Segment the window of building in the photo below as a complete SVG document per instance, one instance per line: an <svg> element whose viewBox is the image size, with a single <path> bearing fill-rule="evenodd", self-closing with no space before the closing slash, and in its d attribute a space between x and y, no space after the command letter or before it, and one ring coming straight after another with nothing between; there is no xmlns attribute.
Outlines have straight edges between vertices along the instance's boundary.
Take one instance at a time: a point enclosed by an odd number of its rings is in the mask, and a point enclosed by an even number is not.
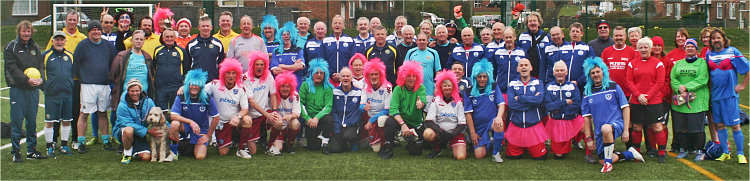
<svg viewBox="0 0 750 181"><path fill-rule="evenodd" d="M680 4L675 4L674 9L674 17L677 19L681 19L681 8Z"/></svg>
<svg viewBox="0 0 750 181"><path fill-rule="evenodd" d="M12 15L17 16L31 16L38 15L38 0L16 0L13 4L13 8Z"/></svg>
<svg viewBox="0 0 750 181"><path fill-rule="evenodd" d="M716 10L716 19L722 19L723 17L723 7L722 3L717 3Z"/></svg>
<svg viewBox="0 0 750 181"><path fill-rule="evenodd" d="M474 0L474 4L473 2L474 6L475 7L481 7L482 6L481 1L482 0Z"/></svg>
<svg viewBox="0 0 750 181"><path fill-rule="evenodd" d="M355 7L355 3L354 1L350 1L349 4L349 17L350 19L354 19L355 17L355 12L356 8Z"/></svg>
<svg viewBox="0 0 750 181"><path fill-rule="evenodd" d="M666 7L666 16L671 16L672 12L672 10L673 4L667 4Z"/></svg>
<svg viewBox="0 0 750 181"><path fill-rule="evenodd" d="M735 10L736 4L737 3L729 3L729 18L732 20L736 19L736 14L735 16L736 8Z"/></svg>
<svg viewBox="0 0 750 181"><path fill-rule="evenodd" d="M234 0L218 0L217 3L219 7L244 7L244 1Z"/></svg>

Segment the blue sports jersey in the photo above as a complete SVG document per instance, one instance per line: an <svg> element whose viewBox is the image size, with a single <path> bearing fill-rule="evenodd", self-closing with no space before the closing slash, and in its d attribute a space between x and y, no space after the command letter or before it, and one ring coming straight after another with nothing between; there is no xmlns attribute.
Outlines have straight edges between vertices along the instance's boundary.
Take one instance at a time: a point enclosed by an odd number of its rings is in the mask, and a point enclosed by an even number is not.
<svg viewBox="0 0 750 181"><path fill-rule="evenodd" d="M282 53L275 52L272 57L270 61L270 66L269 66L271 70L278 68L279 65L293 65L298 59L302 59L304 65L306 61L303 56L303 52L304 50L293 45L289 49L285 49ZM301 86L302 82L306 76L305 76L307 72L305 68L293 72L297 79L297 90Z"/></svg>
<svg viewBox="0 0 750 181"><path fill-rule="evenodd" d="M581 106L580 90L579 92L576 85L568 81L562 84L558 84L557 82L552 82L548 83L545 87L544 100L544 104L546 111L548 111L551 118L558 120L570 120L575 119L579 114ZM570 99L574 102L571 104L567 104L567 99Z"/></svg>
<svg viewBox="0 0 750 181"><path fill-rule="evenodd" d="M483 58L487 58L486 56L487 52L487 48L480 44L474 43L467 51L462 45L458 45L453 49L451 54L448 60L448 65L453 65L454 62L457 61L461 62L464 66L465 77L468 77L472 75L472 69L475 63L480 61Z"/></svg>
<svg viewBox="0 0 750 181"><path fill-rule="evenodd" d="M507 93L507 88L509 83L513 80L519 79L520 76L516 69L518 63L521 59L526 58L526 50L520 47L516 47L512 51L502 47L495 52L492 59L493 63L496 67L495 72L496 77L495 80L499 89L504 93Z"/></svg>
<svg viewBox="0 0 750 181"><path fill-rule="evenodd" d="M524 83L519 79L511 81L508 85L507 95L510 117L509 115L510 122L521 128L528 128L533 126L540 122L545 115L541 112L542 104L544 97L544 86L539 79L531 77L529 82Z"/></svg>
<svg viewBox="0 0 750 181"><path fill-rule="evenodd" d="M316 58L324 58L324 54L322 46L322 40L320 41L314 38L309 40L308 40L305 46L304 51L304 60L309 61Z"/></svg>
<svg viewBox="0 0 750 181"><path fill-rule="evenodd" d="M267 52L272 54L276 54L275 50L276 50L277 47L279 47L280 43L275 41L271 42L266 43L266 48Z"/></svg>
<svg viewBox="0 0 750 181"><path fill-rule="evenodd" d="M209 129L209 125L212 117L216 117L220 115L219 114L215 104L214 105L212 97L207 99L208 104L204 104L199 100L195 99L189 104L183 101L183 96L177 96L171 110L171 114L176 114L181 116L192 120L199 125L201 132L204 133Z"/></svg>
<svg viewBox="0 0 750 181"><path fill-rule="evenodd" d="M434 95L433 91L435 90L435 84L434 77L435 73L441 70L441 66L439 56L437 52L433 49L427 48L424 50L419 50L419 48L412 48L407 52L405 57L405 61L415 61L420 63L423 69L423 81L422 85L425 85L426 95Z"/></svg>
<svg viewBox="0 0 750 181"><path fill-rule="evenodd" d="M706 60L709 68L711 84L710 91L711 101L716 101L731 97L739 97L734 88L738 81L737 74L746 74L748 71L748 59L736 48L730 46L719 52L709 51L706 55Z"/></svg>
<svg viewBox="0 0 750 181"><path fill-rule="evenodd" d="M355 53L358 53L365 54L366 49L376 43L373 35L371 34L369 34L368 38L363 39L358 35L353 38L355 43Z"/></svg>
<svg viewBox="0 0 750 181"><path fill-rule="evenodd" d="M624 125L624 121L622 115L622 108L629 107L628 101L623 92L620 86L615 83L611 83L606 90L598 90L602 88L593 88L591 95L586 96L583 98L581 108L583 117L589 117L593 120L596 135L600 135L601 133L600 127L605 124L615 124Z"/></svg>
<svg viewBox="0 0 750 181"><path fill-rule="evenodd" d="M465 113L472 113L472 117L474 122L474 127L487 127L491 126L493 119L497 116L498 110L498 106L505 104L505 101L500 90L496 88L495 90L488 94L482 94L478 97L470 96L470 94L466 94L467 99L464 100L464 109Z"/></svg>
<svg viewBox="0 0 750 181"><path fill-rule="evenodd" d="M343 68L348 66L349 59L354 55L355 51L355 43L353 38L345 34L341 34L338 38L333 35L331 35L323 39L322 43L323 53L323 58L328 61L329 67L329 71L331 74L340 72L339 71Z"/></svg>

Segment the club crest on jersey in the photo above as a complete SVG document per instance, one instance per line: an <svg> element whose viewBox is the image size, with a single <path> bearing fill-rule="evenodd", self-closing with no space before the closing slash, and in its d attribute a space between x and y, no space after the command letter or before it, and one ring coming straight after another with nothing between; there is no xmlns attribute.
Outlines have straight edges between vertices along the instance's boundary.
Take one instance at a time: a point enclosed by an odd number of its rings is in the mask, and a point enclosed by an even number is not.
<svg viewBox="0 0 750 181"><path fill-rule="evenodd" d="M383 95L384 91L385 90L380 90L377 92L381 95Z"/></svg>
<svg viewBox="0 0 750 181"><path fill-rule="evenodd" d="M521 58L517 56L516 55L515 60L516 62L520 61Z"/></svg>
<svg viewBox="0 0 750 181"><path fill-rule="evenodd" d="M238 94L238 89L233 89L233 94Z"/></svg>
<svg viewBox="0 0 750 181"><path fill-rule="evenodd" d="M183 111L187 111L188 107L187 106L183 106L182 110L183 108Z"/></svg>
<svg viewBox="0 0 750 181"><path fill-rule="evenodd" d="M475 52L472 54L476 57L479 56L479 52Z"/></svg>
<svg viewBox="0 0 750 181"><path fill-rule="evenodd" d="M178 57L178 53L176 52L172 52L172 56L176 57L177 55Z"/></svg>
<svg viewBox="0 0 750 181"><path fill-rule="evenodd" d="M607 100L611 100L612 98L612 94L608 94L606 95L605 96L605 97Z"/></svg>
<svg viewBox="0 0 750 181"><path fill-rule="evenodd" d="M451 102L451 106L454 107L456 106L456 102Z"/></svg>
<svg viewBox="0 0 750 181"><path fill-rule="evenodd" d="M200 106L199 108L200 112L205 112L206 108L205 106Z"/></svg>
<svg viewBox="0 0 750 181"><path fill-rule="evenodd" d="M36 50L31 50L30 54L31 52L31 55L36 55L37 54Z"/></svg>
<svg viewBox="0 0 750 181"><path fill-rule="evenodd" d="M460 53L456 53L457 56L462 56L462 53L458 52Z"/></svg>
<svg viewBox="0 0 750 181"><path fill-rule="evenodd" d="M582 55L585 53L581 50L579 50L578 53L578 55Z"/></svg>
<svg viewBox="0 0 750 181"><path fill-rule="evenodd" d="M310 48L310 51L315 51L315 48Z"/></svg>
<svg viewBox="0 0 750 181"><path fill-rule="evenodd" d="M489 95L489 99L490 101L494 101L494 95Z"/></svg>
<svg viewBox="0 0 750 181"><path fill-rule="evenodd" d="M345 47L349 47L349 43L344 43L343 46Z"/></svg>
<svg viewBox="0 0 750 181"><path fill-rule="evenodd" d="M558 92L552 92L554 93L552 94L556 96L556 93Z"/></svg>
<svg viewBox="0 0 750 181"><path fill-rule="evenodd" d="M353 102L357 102L358 100L357 96L356 98L355 96L352 100Z"/></svg>
<svg viewBox="0 0 750 181"><path fill-rule="evenodd" d="M534 87L530 87L530 91L533 92L535 92L536 88Z"/></svg>
<svg viewBox="0 0 750 181"><path fill-rule="evenodd" d="M432 57L428 55L427 57L426 55L426 58L427 60L431 60L432 58Z"/></svg>
<svg viewBox="0 0 750 181"><path fill-rule="evenodd" d="M565 95L567 97L571 97L572 96L571 92L566 92Z"/></svg>
<svg viewBox="0 0 750 181"><path fill-rule="evenodd" d="M521 88L517 86L514 86L515 91L516 90L519 90Z"/></svg>
<svg viewBox="0 0 750 181"><path fill-rule="evenodd" d="M477 100L475 99L476 100L472 100L473 105L474 104L477 104Z"/></svg>
<svg viewBox="0 0 750 181"><path fill-rule="evenodd" d="M392 52L389 50L385 50L385 54L390 54Z"/></svg>
<svg viewBox="0 0 750 181"><path fill-rule="evenodd" d="M68 61L69 59L69 57L65 56L63 58L64 61Z"/></svg>
<svg viewBox="0 0 750 181"><path fill-rule="evenodd" d="M213 44L209 44L208 48L211 49L215 48L214 47L214 45Z"/></svg>
<svg viewBox="0 0 750 181"><path fill-rule="evenodd" d="M465 86L464 85L460 85L459 88L459 90L464 90L465 88Z"/></svg>
<svg viewBox="0 0 750 181"><path fill-rule="evenodd" d="M340 96L336 96L336 99L340 99Z"/></svg>

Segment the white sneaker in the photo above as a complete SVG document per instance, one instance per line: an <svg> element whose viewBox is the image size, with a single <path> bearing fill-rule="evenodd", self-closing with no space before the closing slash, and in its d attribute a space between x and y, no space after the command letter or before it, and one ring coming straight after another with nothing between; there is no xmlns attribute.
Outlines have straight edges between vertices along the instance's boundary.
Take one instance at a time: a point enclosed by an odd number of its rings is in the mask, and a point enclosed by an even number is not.
<svg viewBox="0 0 750 181"><path fill-rule="evenodd" d="M72 142L71 147L72 149L77 150L79 146L79 144L76 140L76 142Z"/></svg>
<svg viewBox="0 0 750 181"><path fill-rule="evenodd" d="M492 156L494 161L494 162L498 163L502 163L504 161L501 156L500 153L498 153Z"/></svg>
<svg viewBox="0 0 750 181"><path fill-rule="evenodd" d="M282 154L279 150L272 146L272 147L267 150L266 153L267 155L274 156L281 156Z"/></svg>
<svg viewBox="0 0 750 181"><path fill-rule="evenodd" d="M165 157L164 161L166 162L170 162L177 161L178 159L178 155L174 153L171 150L170 153L167 157Z"/></svg>
<svg viewBox="0 0 750 181"><path fill-rule="evenodd" d="M251 155L249 150L246 148L242 149L240 149L236 152L236 156L240 157L244 159L251 159L252 157L252 155Z"/></svg>
<svg viewBox="0 0 750 181"><path fill-rule="evenodd" d="M614 166L610 163L605 162L601 170L601 173L607 173L612 171L613 167Z"/></svg>
<svg viewBox="0 0 750 181"><path fill-rule="evenodd" d="M645 162L645 159L643 157L635 148L631 147L627 150L632 153L635 160L642 162L646 163Z"/></svg>

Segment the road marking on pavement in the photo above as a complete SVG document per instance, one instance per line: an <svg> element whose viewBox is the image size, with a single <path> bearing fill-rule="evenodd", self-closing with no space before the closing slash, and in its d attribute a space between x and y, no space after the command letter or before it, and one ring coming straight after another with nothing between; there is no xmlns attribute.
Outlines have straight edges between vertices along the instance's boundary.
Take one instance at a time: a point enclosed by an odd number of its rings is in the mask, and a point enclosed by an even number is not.
<svg viewBox="0 0 750 181"><path fill-rule="evenodd" d="M703 168L688 160L684 159L677 159L677 160L695 170L713 180L722 180L722 181L724 180L711 172ZM671 152L668 152L669 156L674 157L676 156L676 154Z"/></svg>
<svg viewBox="0 0 750 181"><path fill-rule="evenodd" d="M746 105L740 104L740 107L747 109L750 109L750 107L749 107Z"/></svg>

